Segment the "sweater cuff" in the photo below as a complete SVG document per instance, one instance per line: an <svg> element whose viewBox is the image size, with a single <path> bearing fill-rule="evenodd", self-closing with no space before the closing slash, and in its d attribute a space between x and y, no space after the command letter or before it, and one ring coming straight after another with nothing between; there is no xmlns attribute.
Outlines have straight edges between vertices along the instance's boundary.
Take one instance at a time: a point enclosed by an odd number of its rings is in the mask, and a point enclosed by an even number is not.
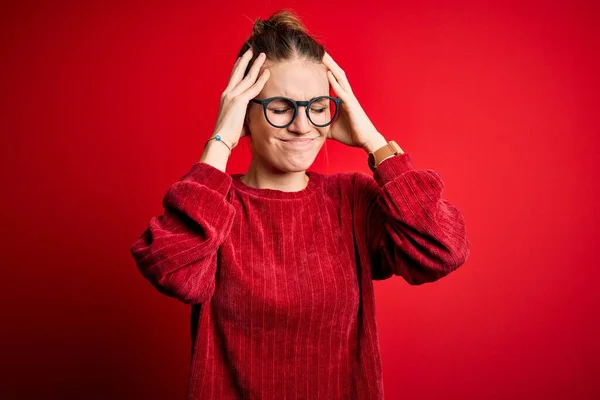
<svg viewBox="0 0 600 400"><path fill-rule="evenodd" d="M412 163L412 156L408 153L402 153L404 154L397 155L384 160L375 169L374 174L374 178L379 185L381 187L398 176L410 170L414 170L414 167Z"/></svg>
<svg viewBox="0 0 600 400"><path fill-rule="evenodd" d="M180 180L190 180L206 186L216 191L224 196L228 193L232 182L232 177L227 173L209 164L202 162L196 162L191 168Z"/></svg>

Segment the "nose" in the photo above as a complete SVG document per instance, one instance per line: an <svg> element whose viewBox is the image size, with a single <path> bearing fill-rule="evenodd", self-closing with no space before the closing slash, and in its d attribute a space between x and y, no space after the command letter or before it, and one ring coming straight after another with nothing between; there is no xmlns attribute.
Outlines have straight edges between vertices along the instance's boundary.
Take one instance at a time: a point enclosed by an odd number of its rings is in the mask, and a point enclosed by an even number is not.
<svg viewBox="0 0 600 400"><path fill-rule="evenodd" d="M310 132L312 128L311 123L306 113L306 106L298 106L298 112L294 120L291 125L286 128L290 131L300 134L305 134Z"/></svg>

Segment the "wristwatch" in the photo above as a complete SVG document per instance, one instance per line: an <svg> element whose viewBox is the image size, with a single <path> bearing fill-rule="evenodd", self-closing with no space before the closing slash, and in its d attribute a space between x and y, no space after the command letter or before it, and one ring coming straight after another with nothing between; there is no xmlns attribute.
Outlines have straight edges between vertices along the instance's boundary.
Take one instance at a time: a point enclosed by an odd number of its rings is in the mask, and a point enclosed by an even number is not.
<svg viewBox="0 0 600 400"><path fill-rule="evenodd" d="M392 155L404 154L403 150L398 146L394 140L390 141L384 146L378 149L373 152L369 153L368 158L368 163L371 170L374 171L381 162L386 158Z"/></svg>

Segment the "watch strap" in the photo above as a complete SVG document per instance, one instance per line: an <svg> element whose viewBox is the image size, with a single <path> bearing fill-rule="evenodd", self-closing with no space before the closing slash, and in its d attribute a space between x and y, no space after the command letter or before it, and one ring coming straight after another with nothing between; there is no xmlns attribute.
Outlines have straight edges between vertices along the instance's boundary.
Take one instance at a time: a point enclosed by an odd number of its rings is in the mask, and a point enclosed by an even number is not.
<svg viewBox="0 0 600 400"><path fill-rule="evenodd" d="M371 153L370 152L369 159L369 167L374 171L381 162L388 157L393 155L404 154L403 150L398 146L396 142L392 140L385 145Z"/></svg>

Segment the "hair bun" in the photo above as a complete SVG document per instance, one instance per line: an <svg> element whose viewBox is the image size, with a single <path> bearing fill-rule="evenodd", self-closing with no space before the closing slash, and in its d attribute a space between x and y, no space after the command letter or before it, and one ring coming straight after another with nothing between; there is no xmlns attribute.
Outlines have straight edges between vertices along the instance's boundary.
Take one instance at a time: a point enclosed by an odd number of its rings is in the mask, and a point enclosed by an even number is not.
<svg viewBox="0 0 600 400"><path fill-rule="evenodd" d="M265 29L265 23L259 18L254 21L254 24L252 34L254 36L256 36L262 33Z"/></svg>
<svg viewBox="0 0 600 400"><path fill-rule="evenodd" d="M279 31L298 31L303 33L307 33L307 29L303 24L298 16L293 12L289 10L282 10L272 15L266 20L262 20L259 18L254 21L252 35L256 36L261 34L268 30Z"/></svg>
<svg viewBox="0 0 600 400"><path fill-rule="evenodd" d="M253 23L252 33L244 42L238 53L238 57L242 57L251 48L253 53L252 61L261 53L265 54L270 61L278 62L300 58L318 63L322 63L325 52L323 45L312 35L308 31L293 10L285 9L273 13L268 19L248 19ZM243 77L247 76L253 61L248 64Z"/></svg>

